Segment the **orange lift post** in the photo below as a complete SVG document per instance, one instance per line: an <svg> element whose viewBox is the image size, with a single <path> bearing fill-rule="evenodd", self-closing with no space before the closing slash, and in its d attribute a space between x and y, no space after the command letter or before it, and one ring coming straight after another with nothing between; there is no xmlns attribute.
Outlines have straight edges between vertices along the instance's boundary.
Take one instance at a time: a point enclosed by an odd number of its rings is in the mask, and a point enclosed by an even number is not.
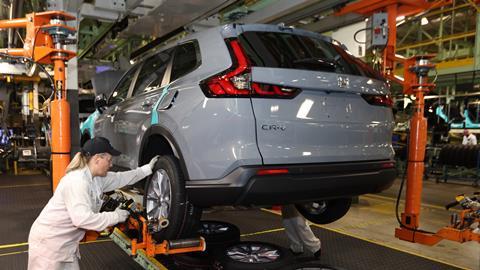
<svg viewBox="0 0 480 270"><path fill-rule="evenodd" d="M53 64L54 68L54 100L51 101L50 106L52 133L52 168L53 190L55 190L61 178L65 175L65 170L70 161L70 108L66 98L65 62L74 57L76 53L63 49L69 40L67 36L72 35L77 31L75 29L66 25L65 22L76 18L64 12L60 11L46 11L48 12L34 13L27 14L25 18L21 18L8 20L0 20L0 29L11 28L26 28L26 35L23 48L0 49L0 52L12 56L28 58L37 63L42 64Z"/></svg>
<svg viewBox="0 0 480 270"><path fill-rule="evenodd" d="M414 110L410 123L410 139L408 147L407 183L405 205L405 209L401 217L401 226L395 230L395 237L404 240L429 245L433 245L444 239L460 242L473 241L480 242L480 235L473 233L471 228L463 225L467 224L466 219L480 221L476 216L478 209L472 208L470 204L464 202L470 198L460 197L464 199L457 198L457 202L467 207L461 212L459 221L441 229L436 233L426 232L419 229L420 223L420 212L425 153L427 138L427 121L424 115L424 95L434 88L434 84L428 82L428 72L435 66L429 61L434 55L416 56L407 59L395 54L396 38L396 17L401 16L410 16L434 8L444 6L451 3L451 0L424 1L416 0L361 0L347 5L339 10L335 15L344 15L348 13L357 13L368 17L377 12L388 12L388 41L383 53L382 72L385 77L402 85L404 94L415 95ZM404 64L403 79L396 78L393 72L397 63Z"/></svg>

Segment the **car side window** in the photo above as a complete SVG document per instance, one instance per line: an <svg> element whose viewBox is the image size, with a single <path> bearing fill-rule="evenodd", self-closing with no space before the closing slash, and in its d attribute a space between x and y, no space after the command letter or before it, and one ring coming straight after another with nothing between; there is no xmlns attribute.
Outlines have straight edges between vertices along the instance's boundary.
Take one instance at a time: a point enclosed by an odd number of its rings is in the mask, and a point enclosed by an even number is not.
<svg viewBox="0 0 480 270"><path fill-rule="evenodd" d="M139 65L137 65L130 69L122 78L117 85L115 89L111 94L108 100L108 106L110 106L118 103L121 102L127 98L128 93L130 86L131 83L139 67Z"/></svg>
<svg viewBox="0 0 480 270"><path fill-rule="evenodd" d="M135 85L133 92L133 96L143 93L148 92L163 86L162 83L171 55L172 50L167 50L167 51L156 54L145 61L140 71L137 79Z"/></svg>
<svg viewBox="0 0 480 270"><path fill-rule="evenodd" d="M197 41L191 41L177 46L173 60L172 70L171 77L170 81L174 81L174 80L187 74L195 69L201 64L201 60L199 47Z"/></svg>

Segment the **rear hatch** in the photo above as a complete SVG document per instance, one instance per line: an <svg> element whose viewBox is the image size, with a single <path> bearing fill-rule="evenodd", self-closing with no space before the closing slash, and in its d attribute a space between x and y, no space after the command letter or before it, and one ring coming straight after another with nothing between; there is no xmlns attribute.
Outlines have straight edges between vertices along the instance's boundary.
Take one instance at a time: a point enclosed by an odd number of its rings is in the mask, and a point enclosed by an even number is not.
<svg viewBox="0 0 480 270"><path fill-rule="evenodd" d="M257 142L264 164L282 164L382 160L392 158L391 135L393 124L393 118L388 88L380 76L363 63L346 52L338 45L322 37L287 29L283 31L246 31L239 35L238 40L249 63L252 89L251 101L256 121Z"/></svg>

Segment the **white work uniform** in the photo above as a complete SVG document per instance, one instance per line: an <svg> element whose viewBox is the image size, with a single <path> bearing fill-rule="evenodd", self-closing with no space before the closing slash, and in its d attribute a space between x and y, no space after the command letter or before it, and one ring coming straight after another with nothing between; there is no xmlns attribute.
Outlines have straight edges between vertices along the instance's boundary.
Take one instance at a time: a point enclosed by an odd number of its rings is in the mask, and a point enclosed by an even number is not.
<svg viewBox="0 0 480 270"><path fill-rule="evenodd" d="M462 144L465 145L477 145L477 140L476 136L472 133L467 136L469 137L465 136L463 138Z"/></svg>
<svg viewBox="0 0 480 270"><path fill-rule="evenodd" d="M79 269L78 261L80 257L79 250L79 243L84 237L86 230L101 231L111 226L123 221L117 212L99 212L102 205L102 194L136 182L153 173L148 164L134 170L123 172L108 172L105 177L92 177L88 167L69 172L62 178L54 194L33 224L31 228L28 241L29 245L29 253L28 270L41 270Z"/></svg>
<svg viewBox="0 0 480 270"><path fill-rule="evenodd" d="M303 253L305 248L312 253L317 252L321 247L321 243L319 239L315 236L310 227L307 223L306 219L300 214L294 205L283 205L282 208L282 222L286 232L287 236L290 241L290 248L293 252L298 253Z"/></svg>

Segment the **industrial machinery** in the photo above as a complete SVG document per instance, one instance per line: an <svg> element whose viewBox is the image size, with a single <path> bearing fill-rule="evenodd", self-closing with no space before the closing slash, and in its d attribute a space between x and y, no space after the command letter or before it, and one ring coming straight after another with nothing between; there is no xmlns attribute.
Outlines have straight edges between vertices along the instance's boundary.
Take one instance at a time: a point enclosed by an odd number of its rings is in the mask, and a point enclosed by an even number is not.
<svg viewBox="0 0 480 270"><path fill-rule="evenodd" d="M130 211L130 216L126 222L118 225L111 231L110 238L128 254L133 257L136 262L146 269L165 269L154 257L157 255L167 255L191 252L200 252L205 251L206 247L205 239L201 237L187 239L165 240L160 243L156 243L151 234L152 228L152 224L144 216L144 211L143 207L137 205L134 200L124 193L118 191L105 198L105 202L100 211L113 211L118 207ZM163 228L168 227L168 221L166 219L158 223ZM85 240L91 240L96 237L90 233L91 238Z"/></svg>
<svg viewBox="0 0 480 270"><path fill-rule="evenodd" d="M424 116L424 95L434 88L436 84L428 82L428 74L435 66L430 62L434 55L416 56L406 59L395 54L396 38L396 16L407 16L417 14L426 10L449 4L449 0L427 1L393 0L389 1L373 0L361 0L348 5L339 10L336 14L341 15L353 12L367 16L380 12L386 12L385 15L376 15L371 26L373 46L381 47L382 58L381 63L381 71L386 78L402 85L404 94L415 96L413 112L410 122L410 128L408 150L407 181L405 210L399 221L400 227L395 230L395 236L400 239L412 242L416 242L428 245L433 245L444 239L460 242L471 241L480 242L480 235L472 232L473 228L462 226L448 226L441 229L436 233L420 230L420 212L425 153L427 137L427 120ZM455 224L466 224L471 217L471 211L475 211L470 204L462 203L469 206ZM403 65L403 79L394 76L394 70L399 62Z"/></svg>
<svg viewBox="0 0 480 270"><path fill-rule="evenodd" d="M70 114L69 105L66 99L65 62L75 56L74 52L65 49L65 45L73 43L72 37L75 32L75 29L66 25L66 21L73 20L74 17L64 12L58 11L49 11L45 12L27 14L25 18L22 18L0 21L0 29L5 28L26 28L26 35L23 48L16 48L0 49L0 53L3 58L12 59L23 62L29 62L33 64L53 64L54 69L54 77L51 81L53 90L53 99L50 103L51 124L52 138L51 144L53 187L55 189L61 177L65 174L65 170L70 160Z"/></svg>

